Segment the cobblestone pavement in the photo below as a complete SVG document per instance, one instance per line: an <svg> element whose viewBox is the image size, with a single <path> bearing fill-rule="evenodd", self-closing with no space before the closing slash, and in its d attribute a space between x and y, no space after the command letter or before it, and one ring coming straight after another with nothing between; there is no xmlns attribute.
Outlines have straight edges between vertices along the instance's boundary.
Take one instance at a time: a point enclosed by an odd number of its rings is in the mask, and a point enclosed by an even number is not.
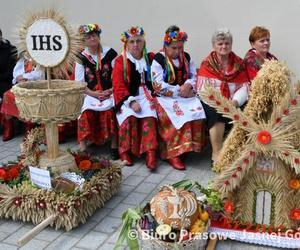
<svg viewBox="0 0 300 250"><path fill-rule="evenodd" d="M199 181L203 185L207 185L208 181L215 175L210 169L209 162L209 149L206 149L202 154L190 154L185 161L187 166L187 170L183 172L174 170L165 162L159 160L157 171L152 173L147 170L143 159L137 160L133 167L125 167L123 170L123 182L120 192L109 201L91 217L88 219L87 223L69 232L61 230L57 231L51 228L47 228L38 234L35 238L19 249L42 250L60 250L71 249L75 250L84 249L99 249L108 250L112 249L117 238L121 223L121 215L126 209L147 201L157 192L157 188L167 183L173 183L187 178ZM9 220L2 219L0 222L0 250L18 249L16 241L28 231L34 227L32 224ZM19 136L8 142L3 142L0 138L0 162L6 162L10 160L15 160L17 156L20 152L19 145L22 141L23 137ZM220 250L235 249L273 249L226 240L228 241L219 242L216 249ZM107 155L108 151L107 146L89 147L89 150L98 154ZM71 148L73 151L79 149L74 138L66 143L60 145L61 148ZM123 249L127 249L124 245Z"/></svg>

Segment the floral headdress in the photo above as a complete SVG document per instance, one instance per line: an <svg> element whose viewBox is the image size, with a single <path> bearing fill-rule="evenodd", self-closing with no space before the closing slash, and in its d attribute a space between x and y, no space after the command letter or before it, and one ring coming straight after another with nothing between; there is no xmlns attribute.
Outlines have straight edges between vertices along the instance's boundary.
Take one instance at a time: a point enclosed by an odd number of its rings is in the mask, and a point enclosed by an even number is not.
<svg viewBox="0 0 300 250"><path fill-rule="evenodd" d="M98 24L88 24L84 25L81 25L79 28L79 33L82 34L87 34L93 32L99 33L99 34L101 33L101 29Z"/></svg>
<svg viewBox="0 0 300 250"><path fill-rule="evenodd" d="M169 45L173 42L182 41L184 42L187 41L188 35L187 37L187 33L179 31L170 31L172 32L168 32L165 34L164 41L164 45Z"/></svg>
<svg viewBox="0 0 300 250"><path fill-rule="evenodd" d="M131 38L137 36L144 36L145 33L144 32L143 28L138 26L133 27L135 26L132 27L126 31L124 31L121 35L121 41L125 43Z"/></svg>
<svg viewBox="0 0 300 250"><path fill-rule="evenodd" d="M142 27L136 26L132 26L131 28L121 34L121 38L120 40L124 43L123 54L123 76L125 81L128 82L129 82L129 68L127 60L126 49L126 44L129 39L136 36L140 36L144 37L145 35L145 33ZM148 70L147 71L146 75L146 79L150 81L151 80L150 69L150 63L148 57L148 53L146 47L144 47L143 50L143 57L145 58L147 65Z"/></svg>

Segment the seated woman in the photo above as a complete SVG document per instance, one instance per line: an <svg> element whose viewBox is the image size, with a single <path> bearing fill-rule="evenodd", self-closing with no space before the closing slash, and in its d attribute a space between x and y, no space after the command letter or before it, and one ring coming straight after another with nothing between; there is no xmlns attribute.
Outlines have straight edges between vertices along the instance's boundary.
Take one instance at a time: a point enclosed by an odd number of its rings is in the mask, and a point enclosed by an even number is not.
<svg viewBox="0 0 300 250"><path fill-rule="evenodd" d="M32 60L27 56L23 53L21 53L20 58L14 68L13 73L13 79L12 83L13 85L17 83L26 81L45 80L45 72L39 66L35 66ZM4 93L3 99L3 103L1 108L1 112L3 115L3 123L4 127L3 138L2 136L3 141L7 141L13 138L13 117L19 118L19 111L15 103L15 97L13 93L9 90ZM29 122L25 122L25 129L27 133L33 126L33 124Z"/></svg>
<svg viewBox="0 0 300 250"><path fill-rule="evenodd" d="M150 64L154 55L153 53L147 53L145 44L144 31L142 27L132 27L121 35L121 40L124 44L124 48L121 55L116 59L112 77L113 83L113 92L116 105L117 118L119 126L119 151L121 159L127 162L126 165L129 166L133 165L133 161L130 155L139 156L146 152L146 166L151 170L156 169L156 153L157 145L156 120L157 116L151 94L152 90L150 70Z"/></svg>
<svg viewBox="0 0 300 250"><path fill-rule="evenodd" d="M263 27L257 26L251 30L249 37L249 40L252 48L246 53L244 60L245 65L247 74L250 82L251 81L255 78L255 77L257 73L260 69L265 60L270 60L272 59L277 60L277 58L269 52L270 46L270 34L269 30Z"/></svg>
<svg viewBox="0 0 300 250"><path fill-rule="evenodd" d="M195 95L196 89L196 69L193 61L188 53L184 52L184 44L187 39L187 34L180 31L179 27L173 25L168 28L165 33L163 50L155 55L151 68L153 85L157 97L155 98L158 117L158 125L160 154L162 159L166 159L172 167L178 170L184 170L185 166L180 157L183 154L191 151L200 152L203 148L205 144L205 135L203 119L206 117L200 101Z"/></svg>
<svg viewBox="0 0 300 250"><path fill-rule="evenodd" d="M243 66L243 60L232 52L232 35L228 29L224 28L225 29L219 29L212 35L212 44L213 50L204 60L201 64L198 73L197 90L201 91L205 89L205 85L208 84L217 90L220 91L221 95L233 101L237 107L241 106L247 101L248 95L248 87L249 85L247 75ZM220 114L217 113L215 109L202 102L207 118L206 123L209 130L210 140L212 147L212 163L218 160L219 153L222 147L225 128L225 124L229 123L229 119L225 118Z"/></svg>
<svg viewBox="0 0 300 250"><path fill-rule="evenodd" d="M79 32L82 36L87 47L82 51L80 56L81 64L76 63L75 68L75 80L78 81L87 82L86 94L80 117L78 119L78 139L81 151L85 151L87 147L87 141L90 141L98 145L102 144L111 138L111 157L114 161L119 158L118 152L117 135L117 126L115 114L113 108L112 86L111 77L114 59L117 55L116 51L111 48L101 45L100 38L101 28L96 24L80 25Z"/></svg>

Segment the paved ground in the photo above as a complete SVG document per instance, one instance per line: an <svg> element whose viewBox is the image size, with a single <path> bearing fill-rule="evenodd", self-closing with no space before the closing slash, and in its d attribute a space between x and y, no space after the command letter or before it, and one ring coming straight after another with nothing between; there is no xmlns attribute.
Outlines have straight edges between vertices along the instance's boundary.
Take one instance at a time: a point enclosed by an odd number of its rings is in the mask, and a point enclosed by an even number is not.
<svg viewBox="0 0 300 250"><path fill-rule="evenodd" d="M133 167L126 167L123 171L123 182L121 191L108 202L100 209L84 224L70 232L58 231L48 228L39 233L35 238L20 249L40 250L43 249L49 250L82 249L95 249L108 250L112 249L117 239L118 233L121 223L121 216L124 210L149 200L157 190L157 188L167 183L172 183L187 178L196 180L205 186L214 175L209 166L209 149L207 149L201 154L192 154L186 160L187 170L183 172L174 170L164 162L159 161L157 171L154 173L149 172L145 166L143 160L137 160ZM21 222L16 222L4 219L0 221L0 249L3 250L17 249L16 241L28 231L33 228L33 224L28 224ZM15 160L19 152L19 145L24 137L20 136L10 141L4 143L0 138L0 162L6 162L10 160ZM273 249L252 245L244 244L232 241L224 241L217 244L217 250L238 249ZM70 148L74 150L78 149L75 140L70 140L66 143L60 145L64 148ZM108 150L104 147L90 147L89 149L96 153L104 154L108 154Z"/></svg>

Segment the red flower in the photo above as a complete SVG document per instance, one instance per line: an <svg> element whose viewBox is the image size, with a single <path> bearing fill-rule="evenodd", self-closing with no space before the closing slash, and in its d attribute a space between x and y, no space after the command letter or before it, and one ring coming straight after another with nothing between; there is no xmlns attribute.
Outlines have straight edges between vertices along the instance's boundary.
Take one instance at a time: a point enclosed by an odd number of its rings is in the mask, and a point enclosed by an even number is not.
<svg viewBox="0 0 300 250"><path fill-rule="evenodd" d="M236 172L235 174L234 172L232 175L233 178L236 178L237 176Z"/></svg>
<svg viewBox="0 0 300 250"><path fill-rule="evenodd" d="M130 30L130 32L133 36L134 35L138 32L137 31L136 27L132 27Z"/></svg>
<svg viewBox="0 0 300 250"><path fill-rule="evenodd" d="M233 117L234 120L239 120L240 119L239 115L235 114Z"/></svg>
<svg viewBox="0 0 300 250"><path fill-rule="evenodd" d="M298 100L295 99L291 100L291 104L295 106L296 104L297 106L297 101Z"/></svg>
<svg viewBox="0 0 300 250"><path fill-rule="evenodd" d="M217 101L216 100L216 105L219 106L221 105L221 102Z"/></svg>
<svg viewBox="0 0 300 250"><path fill-rule="evenodd" d="M289 114L289 110L287 109L286 109L283 111L284 115L288 115Z"/></svg>
<svg viewBox="0 0 300 250"><path fill-rule="evenodd" d="M229 112L229 110L226 106L224 109L224 112Z"/></svg>
<svg viewBox="0 0 300 250"><path fill-rule="evenodd" d="M212 95L210 95L209 98L209 100L214 100L214 96Z"/></svg>
<svg viewBox="0 0 300 250"><path fill-rule="evenodd" d="M294 159L295 164L299 164L300 162L300 160L297 158Z"/></svg>
<svg viewBox="0 0 300 250"><path fill-rule="evenodd" d="M257 154L253 151L250 151L250 156L255 156Z"/></svg>
<svg viewBox="0 0 300 250"><path fill-rule="evenodd" d="M228 180L226 180L225 183L225 185L229 185L230 184Z"/></svg>
<svg viewBox="0 0 300 250"><path fill-rule="evenodd" d="M14 205L18 207L21 206L22 202L22 198L18 197L13 200Z"/></svg>
<svg viewBox="0 0 300 250"><path fill-rule="evenodd" d="M47 207L45 202L42 200L40 202L39 200L36 204L36 206L40 209L46 209L46 207Z"/></svg>
<svg viewBox="0 0 300 250"><path fill-rule="evenodd" d="M269 144L272 138L270 132L266 130L261 130L257 135L257 137L256 138L259 143L264 145Z"/></svg>
<svg viewBox="0 0 300 250"><path fill-rule="evenodd" d="M234 211L234 206L232 201L228 200L224 203L224 211L227 213L233 213Z"/></svg>
<svg viewBox="0 0 300 250"><path fill-rule="evenodd" d="M294 208L296 209L292 209L290 212L290 219L298 221L300 220L300 209L298 208Z"/></svg>
<svg viewBox="0 0 300 250"><path fill-rule="evenodd" d="M242 170L241 166L238 166L237 169L237 171L241 171Z"/></svg>
<svg viewBox="0 0 300 250"><path fill-rule="evenodd" d="M6 181L8 176L7 175L6 171L2 168L0 168L0 180Z"/></svg>
<svg viewBox="0 0 300 250"><path fill-rule="evenodd" d="M16 179L19 175L19 171L17 167L13 167L9 169L7 174L8 174L10 180Z"/></svg>
<svg viewBox="0 0 300 250"><path fill-rule="evenodd" d="M249 164L249 160L248 159L244 159L243 161L246 165Z"/></svg>
<svg viewBox="0 0 300 250"><path fill-rule="evenodd" d="M245 128L248 124L248 122L247 121L243 121L242 124Z"/></svg>
<svg viewBox="0 0 300 250"><path fill-rule="evenodd" d="M276 119L276 123L280 123L281 122L281 118L279 117L277 118Z"/></svg>

